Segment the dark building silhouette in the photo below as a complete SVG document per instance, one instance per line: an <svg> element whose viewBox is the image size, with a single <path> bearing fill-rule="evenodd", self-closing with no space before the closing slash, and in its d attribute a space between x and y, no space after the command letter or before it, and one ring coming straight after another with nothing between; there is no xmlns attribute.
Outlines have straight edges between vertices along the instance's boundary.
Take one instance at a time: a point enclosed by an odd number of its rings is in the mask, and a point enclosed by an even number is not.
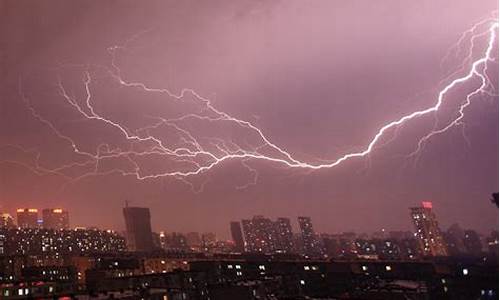
<svg viewBox="0 0 500 300"><path fill-rule="evenodd" d="M239 252L243 252L244 250L244 242L243 235L241 227L240 222L236 221L234 221L230 223L230 227L232 238L235 244L235 251Z"/></svg>
<svg viewBox="0 0 500 300"><path fill-rule="evenodd" d="M190 232L185 235L187 246L191 248L192 249L199 249L202 245L202 241L199 233L197 232Z"/></svg>
<svg viewBox="0 0 500 300"><path fill-rule="evenodd" d="M188 244L186 236L184 234L177 232L173 232L165 235L164 243L164 249L171 251L185 251L189 249Z"/></svg>
<svg viewBox="0 0 500 300"><path fill-rule="evenodd" d="M60 230L63 229L69 229L69 212L59 208L54 208L52 209L43 209L42 213L43 223L43 228L50 229Z"/></svg>
<svg viewBox="0 0 500 300"><path fill-rule="evenodd" d="M134 207L130 207L126 206L123 210L125 221L127 236L127 246L128 250L133 251L143 251L145 252L152 251L154 248L152 232L150 218L150 213L149 208Z"/></svg>

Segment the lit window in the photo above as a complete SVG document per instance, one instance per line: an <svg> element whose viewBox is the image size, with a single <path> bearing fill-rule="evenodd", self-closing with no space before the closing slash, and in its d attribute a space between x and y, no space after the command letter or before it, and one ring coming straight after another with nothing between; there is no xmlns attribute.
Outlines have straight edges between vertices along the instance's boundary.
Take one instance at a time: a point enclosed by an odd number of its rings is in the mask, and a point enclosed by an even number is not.
<svg viewBox="0 0 500 300"><path fill-rule="evenodd" d="M241 269L241 265L236 265L236 267L235 265L236 269Z"/></svg>
<svg viewBox="0 0 500 300"><path fill-rule="evenodd" d="M387 265L385 267L386 271L391 271L392 270L391 266Z"/></svg>
<svg viewBox="0 0 500 300"><path fill-rule="evenodd" d="M310 270L310 267L308 266L304 266L304 270L306 270L306 271Z"/></svg>
<svg viewBox="0 0 500 300"><path fill-rule="evenodd" d="M229 269L233 269L233 265L227 265L228 270Z"/></svg>
<svg viewBox="0 0 500 300"><path fill-rule="evenodd" d="M362 269L363 271L367 271L368 269L368 267L364 265L363 264Z"/></svg>
<svg viewBox="0 0 500 300"><path fill-rule="evenodd" d="M462 272L465 277L466 274L467 276L469 272L467 268L464 268L462 271Z"/></svg>
<svg viewBox="0 0 500 300"><path fill-rule="evenodd" d="M300 280L300 283L301 285L305 285L305 281L304 280Z"/></svg>

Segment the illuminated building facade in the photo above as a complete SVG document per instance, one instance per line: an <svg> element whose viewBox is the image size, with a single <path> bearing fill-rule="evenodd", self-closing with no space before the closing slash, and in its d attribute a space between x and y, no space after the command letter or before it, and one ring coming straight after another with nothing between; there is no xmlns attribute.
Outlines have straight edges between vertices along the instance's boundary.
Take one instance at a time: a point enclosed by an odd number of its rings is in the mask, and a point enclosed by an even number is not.
<svg viewBox="0 0 500 300"><path fill-rule="evenodd" d="M310 256L316 256L320 255L322 251L320 245L313 228L312 222L310 217L298 217L298 221L303 243L303 254Z"/></svg>
<svg viewBox="0 0 500 300"><path fill-rule="evenodd" d="M42 212L43 224L43 228L59 230L64 229L69 229L69 212L60 208L52 208L50 209L44 209Z"/></svg>
<svg viewBox="0 0 500 300"><path fill-rule="evenodd" d="M18 209L17 210L17 221L18 227L23 228L37 228L38 226L38 209L32 208L20 208Z"/></svg>
<svg viewBox="0 0 500 300"><path fill-rule="evenodd" d="M293 253L294 244L293 233L291 225L290 219L286 218L278 218L274 224L276 237L275 235L275 247L277 252L288 253Z"/></svg>
<svg viewBox="0 0 500 300"><path fill-rule="evenodd" d="M243 229L244 237L246 244L246 252L263 253L270 253L274 252L275 248L274 233L274 226L273 222L269 219L262 216L255 216L249 220L242 220Z"/></svg>
<svg viewBox="0 0 500 300"><path fill-rule="evenodd" d="M414 236L416 237L422 252L426 256L448 256L448 251L445 243L435 215L432 210L432 202L422 202L422 206L410 208L411 216L416 231Z"/></svg>
<svg viewBox="0 0 500 300"><path fill-rule="evenodd" d="M2 238L2 249L4 255L45 255L54 258L70 254L112 253L121 252L125 251L125 242L124 238L112 231L107 231L92 229L62 230L58 230L38 228L16 228L12 229L0 229L0 235Z"/></svg>

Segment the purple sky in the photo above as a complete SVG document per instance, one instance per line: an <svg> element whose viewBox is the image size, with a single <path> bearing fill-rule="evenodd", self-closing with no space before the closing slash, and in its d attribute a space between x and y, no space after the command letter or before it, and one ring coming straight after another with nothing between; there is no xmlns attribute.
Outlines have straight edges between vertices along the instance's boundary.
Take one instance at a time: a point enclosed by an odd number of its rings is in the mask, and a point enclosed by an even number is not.
<svg viewBox="0 0 500 300"><path fill-rule="evenodd" d="M319 232L363 231L411 229L408 208L431 199L444 230L454 222L484 232L498 227L498 211L488 200L491 193L498 190L498 97L477 96L467 109L465 130L458 126L430 140L417 157L408 158L422 136L432 129L434 118L430 115L413 120L400 128L392 141L393 132L389 133L369 157L350 160L334 168L317 171L289 169L280 164L251 160L245 163L259 173L256 184L243 189L237 188L253 181L253 173L239 160L228 161L205 173L187 179L203 192L194 193L185 182L171 178L141 180L115 173L104 176L89 176L68 185L63 177L44 173L36 174L24 165L33 166L39 153L39 165L45 168L55 168L79 159L68 142L58 138L50 128L33 118L19 94L20 88L38 113L75 141L85 151L95 151L100 143L123 148L129 145L116 129L103 122L85 120L61 96L57 88L59 78L68 92L82 105L85 100L84 71L89 70L92 76L92 103L98 113L133 130L154 123L153 117L169 118L196 111L200 108L189 95L183 103L164 95L121 86L104 70L113 68L109 47L123 45L114 53L124 79L177 92L187 87L210 99L216 108L238 118L254 122L268 138L298 159L312 163L335 159L347 153L364 149L380 127L406 114L434 105L439 90L451 81L440 81L461 64L465 53L453 53L442 63L443 57L463 32L498 9L496 1L429 0L417 1L222 1L186 1L80 1L69 3L65 1L0 1L0 151L0 209L11 212L17 207L63 206L69 209L72 225L123 228L121 209L126 198L133 205L151 207L154 229L172 231L214 231L225 238L229 233L229 221L261 214L271 217L309 215ZM254 133L223 123L186 122L183 126L199 136L214 137L242 145L258 143ZM451 91L443 108L436 116L441 126L454 117L466 94L476 88L479 81L472 81ZM151 173L178 166L162 157L153 156L137 159L142 169ZM167 143L178 142L178 137L165 127L150 132ZM125 160L103 161L102 169L131 168L130 162ZM487 35L478 40L473 56L477 59L486 49ZM494 85L498 85L498 63L489 63L489 74ZM72 167L66 174L75 178L90 170ZM32 151L27 154L10 145L19 145ZM463 76L467 69L452 78Z"/></svg>

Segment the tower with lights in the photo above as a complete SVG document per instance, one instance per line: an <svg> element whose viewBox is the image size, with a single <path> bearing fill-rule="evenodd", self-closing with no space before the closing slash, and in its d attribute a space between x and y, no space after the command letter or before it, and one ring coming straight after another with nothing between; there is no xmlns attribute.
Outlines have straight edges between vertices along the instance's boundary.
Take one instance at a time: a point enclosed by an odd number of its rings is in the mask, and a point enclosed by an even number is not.
<svg viewBox="0 0 500 300"><path fill-rule="evenodd" d="M422 252L426 256L448 256L448 252L436 217L432 210L432 202L424 201L420 207L414 207L410 208L411 217L416 231L415 236Z"/></svg>

